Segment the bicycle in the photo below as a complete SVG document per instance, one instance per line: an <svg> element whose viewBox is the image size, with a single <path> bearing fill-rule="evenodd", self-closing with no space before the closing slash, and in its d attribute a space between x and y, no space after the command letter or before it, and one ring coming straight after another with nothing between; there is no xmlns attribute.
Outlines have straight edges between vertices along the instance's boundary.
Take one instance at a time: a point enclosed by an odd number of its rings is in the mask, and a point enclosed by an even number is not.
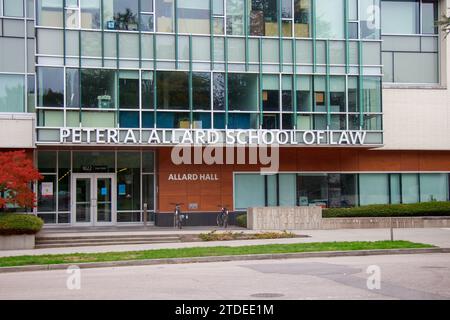
<svg viewBox="0 0 450 320"><path fill-rule="evenodd" d="M227 208L227 206L218 205L219 208L222 208L217 216L216 221L218 227L222 227L227 228L228 226L229 211Z"/></svg>
<svg viewBox="0 0 450 320"><path fill-rule="evenodd" d="M174 213L174 228L177 228L182 229L183 219L184 221L184 215L182 215L181 210L181 205L183 205L183 203L172 203L170 204L175 206Z"/></svg>

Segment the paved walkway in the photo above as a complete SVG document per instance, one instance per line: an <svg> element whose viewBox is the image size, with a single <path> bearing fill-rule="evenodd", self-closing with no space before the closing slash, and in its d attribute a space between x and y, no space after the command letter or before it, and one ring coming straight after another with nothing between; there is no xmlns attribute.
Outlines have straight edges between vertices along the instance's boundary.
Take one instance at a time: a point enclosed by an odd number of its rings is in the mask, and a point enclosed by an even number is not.
<svg viewBox="0 0 450 320"><path fill-rule="evenodd" d="M0 257L26 255L60 254L71 253L85 253L112 252L135 251L168 248L204 247L221 246L239 246L250 245L273 244L305 243L316 242L351 241L365 241L390 240L390 233L389 229L342 229L340 230L318 230L296 231L297 234L308 235L308 238L281 239L265 240L249 240L206 242L180 243L146 244L82 247L55 248L47 249L21 250L13 251L0 251ZM450 248L450 228L436 228L434 229L394 229L394 236L395 240L405 240L430 244L444 248ZM153 234L180 234L178 230L157 231L152 231ZM204 232L206 230L199 230L187 229L182 231L188 234ZM137 234L129 232L122 232L125 234Z"/></svg>

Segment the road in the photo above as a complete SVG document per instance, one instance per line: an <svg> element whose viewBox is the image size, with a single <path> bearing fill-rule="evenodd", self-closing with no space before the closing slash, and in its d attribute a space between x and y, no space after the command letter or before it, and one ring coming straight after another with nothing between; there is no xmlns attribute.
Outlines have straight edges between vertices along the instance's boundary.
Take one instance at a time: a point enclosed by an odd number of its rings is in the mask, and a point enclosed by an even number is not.
<svg viewBox="0 0 450 320"><path fill-rule="evenodd" d="M0 274L0 299L166 299L280 299L450 299L450 254L422 254L420 255L397 255L279 260L255 261L239 261L219 263L211 263L88 269L81 269L80 282L70 281L72 285L80 284L80 289L67 289L67 280L70 275L65 270L11 273ZM380 273L381 289L367 289L368 266L378 266Z"/></svg>

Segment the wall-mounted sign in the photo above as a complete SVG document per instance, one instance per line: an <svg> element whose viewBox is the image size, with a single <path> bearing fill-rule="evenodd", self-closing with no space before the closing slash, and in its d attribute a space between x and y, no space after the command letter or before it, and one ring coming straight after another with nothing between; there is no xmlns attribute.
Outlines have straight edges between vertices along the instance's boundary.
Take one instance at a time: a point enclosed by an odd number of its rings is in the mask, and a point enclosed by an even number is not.
<svg viewBox="0 0 450 320"><path fill-rule="evenodd" d="M139 130L111 128L106 129L92 128L60 128L60 143L67 144L100 144L151 145L215 145L219 144L234 145L365 145L366 141L367 131L344 131L322 130L309 130L305 131L299 130L228 130L198 129L145 129Z"/></svg>
<svg viewBox="0 0 450 320"><path fill-rule="evenodd" d="M45 197L53 196L54 192L53 191L53 182L42 182L41 185L41 195Z"/></svg>
<svg viewBox="0 0 450 320"><path fill-rule="evenodd" d="M172 173L168 175L168 181L219 181L219 178L217 174L213 173L188 173L184 174Z"/></svg>
<svg viewBox="0 0 450 320"><path fill-rule="evenodd" d="M108 170L108 166L104 165L82 165L80 169L82 173L83 172L89 173L94 172L107 172Z"/></svg>

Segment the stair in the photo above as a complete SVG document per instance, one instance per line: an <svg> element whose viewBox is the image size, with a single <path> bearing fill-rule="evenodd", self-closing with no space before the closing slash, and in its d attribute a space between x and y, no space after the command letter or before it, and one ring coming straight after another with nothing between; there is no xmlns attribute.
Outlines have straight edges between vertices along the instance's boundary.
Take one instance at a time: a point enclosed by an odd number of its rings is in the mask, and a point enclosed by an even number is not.
<svg viewBox="0 0 450 320"><path fill-rule="evenodd" d="M68 247L91 246L123 245L140 244L174 243L178 243L182 241L179 235L146 235L141 234L137 235L97 235L75 236L58 236L50 235L37 237L35 247L36 249L51 248Z"/></svg>

